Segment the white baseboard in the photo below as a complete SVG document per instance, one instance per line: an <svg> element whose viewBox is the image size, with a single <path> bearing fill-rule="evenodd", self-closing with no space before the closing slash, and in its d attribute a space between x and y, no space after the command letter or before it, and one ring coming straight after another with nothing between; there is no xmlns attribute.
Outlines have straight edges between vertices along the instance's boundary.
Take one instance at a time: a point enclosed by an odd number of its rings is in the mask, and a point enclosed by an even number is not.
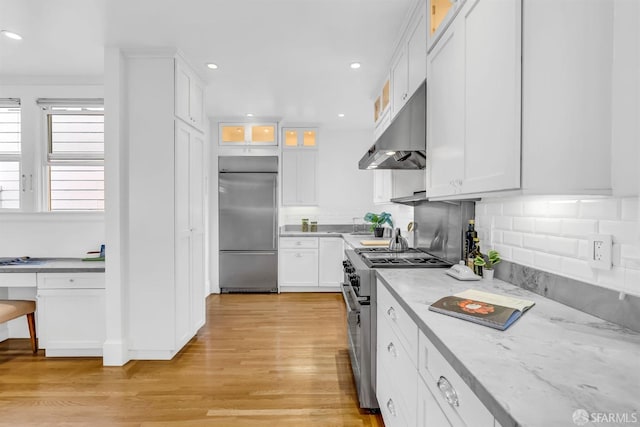
<svg viewBox="0 0 640 427"><path fill-rule="evenodd" d="M177 352L176 351L162 350L130 350L128 353L130 360L170 360L174 357Z"/></svg>
<svg viewBox="0 0 640 427"><path fill-rule="evenodd" d="M340 287L316 287L294 286L282 286L279 288L279 292L284 293L294 292L317 293L337 293L341 292Z"/></svg>

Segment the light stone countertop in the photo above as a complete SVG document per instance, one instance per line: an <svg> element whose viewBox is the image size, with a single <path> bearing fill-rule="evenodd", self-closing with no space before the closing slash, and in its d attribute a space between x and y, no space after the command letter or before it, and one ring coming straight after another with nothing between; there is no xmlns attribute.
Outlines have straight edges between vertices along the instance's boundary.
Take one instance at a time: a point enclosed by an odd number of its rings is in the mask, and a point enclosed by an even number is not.
<svg viewBox="0 0 640 427"><path fill-rule="evenodd" d="M574 309L500 280L468 282L458 281L446 275L444 269L378 269L377 275L427 336L503 427L514 426L573 426L572 415L579 408L591 413L616 413L631 420L634 413L640 426L640 334ZM428 306L439 299L470 288L532 300L537 303L506 331L500 331L456 318L429 311ZM603 422L585 424L612 426L621 424Z"/></svg>
<svg viewBox="0 0 640 427"><path fill-rule="evenodd" d="M83 261L79 258L32 258L36 261L41 261L41 263L35 264L13 265L0 265L0 273L42 273L46 272L63 273L98 272L105 272L105 261Z"/></svg>

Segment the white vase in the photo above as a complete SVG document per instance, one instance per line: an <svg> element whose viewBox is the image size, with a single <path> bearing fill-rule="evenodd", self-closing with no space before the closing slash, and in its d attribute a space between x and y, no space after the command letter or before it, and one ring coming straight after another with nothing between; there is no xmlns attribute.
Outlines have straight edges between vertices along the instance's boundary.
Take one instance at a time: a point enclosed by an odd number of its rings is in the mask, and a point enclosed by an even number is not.
<svg viewBox="0 0 640 427"><path fill-rule="evenodd" d="M494 270L492 269L484 269L483 272L483 278L486 280L493 280L494 276Z"/></svg>

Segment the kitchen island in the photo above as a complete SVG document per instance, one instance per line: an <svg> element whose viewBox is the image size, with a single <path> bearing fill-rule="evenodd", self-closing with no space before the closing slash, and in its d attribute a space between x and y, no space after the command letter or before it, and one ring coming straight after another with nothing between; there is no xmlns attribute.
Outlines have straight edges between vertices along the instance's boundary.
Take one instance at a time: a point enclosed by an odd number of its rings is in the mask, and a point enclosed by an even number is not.
<svg viewBox="0 0 640 427"><path fill-rule="evenodd" d="M572 417L589 416L584 425L593 420L616 420L602 425L619 425L625 423L640 423L640 334L496 279L492 281L460 282L448 276L440 269L391 269L377 271L378 282L392 295L426 337L502 427L513 426L574 426ZM428 310L429 305L443 297L460 292L469 288L531 300L536 304L506 331L500 331ZM464 405L464 396L460 396L460 406Z"/></svg>

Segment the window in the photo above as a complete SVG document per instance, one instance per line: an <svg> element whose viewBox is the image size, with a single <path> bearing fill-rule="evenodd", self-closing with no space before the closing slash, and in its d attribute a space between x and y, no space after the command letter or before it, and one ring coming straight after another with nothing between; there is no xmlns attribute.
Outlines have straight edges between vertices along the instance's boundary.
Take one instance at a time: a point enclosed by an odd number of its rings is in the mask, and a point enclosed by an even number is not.
<svg viewBox="0 0 640 427"><path fill-rule="evenodd" d="M104 210L104 110L102 106L87 106L51 104L45 107L47 128L47 164L48 210L53 211L89 211Z"/></svg>
<svg viewBox="0 0 640 427"><path fill-rule="evenodd" d="M21 131L20 127L21 119L20 101L15 99L0 99L0 209L18 209L20 206L20 167L21 145Z"/></svg>

